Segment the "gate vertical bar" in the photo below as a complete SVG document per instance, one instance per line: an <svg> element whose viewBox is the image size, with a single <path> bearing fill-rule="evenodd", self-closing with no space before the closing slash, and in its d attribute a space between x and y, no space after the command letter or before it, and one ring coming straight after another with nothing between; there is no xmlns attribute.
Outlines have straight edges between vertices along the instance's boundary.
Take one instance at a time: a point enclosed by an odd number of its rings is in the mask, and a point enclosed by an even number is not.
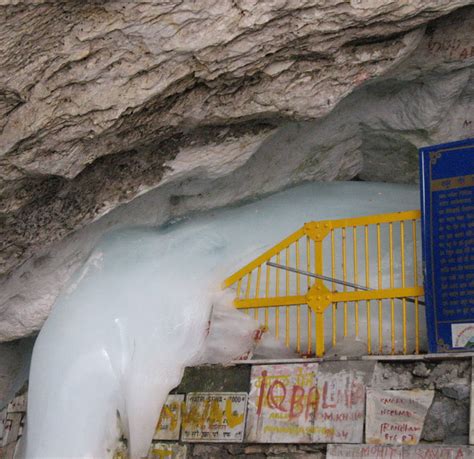
<svg viewBox="0 0 474 459"><path fill-rule="evenodd" d="M405 288L405 236L404 223L402 220L400 223L400 236L401 258L401 278L402 288ZM402 319L403 325L402 323L403 329L402 327L403 333L403 353L406 354L407 352L407 320L406 301L404 297L402 300Z"/></svg>
<svg viewBox="0 0 474 459"><path fill-rule="evenodd" d="M280 327L280 308L276 306L275 311L275 336L278 340L279 337ZM275 294L278 298L280 290L280 270L276 268L276 277L275 282L276 280L275 289ZM280 251L277 255L276 260L277 264L281 264L281 260Z"/></svg>
<svg viewBox="0 0 474 459"><path fill-rule="evenodd" d="M265 298L269 298L270 288L270 266L266 265L266 272L265 293ZM266 329L268 329L269 319L268 308L265 308L264 315L264 324Z"/></svg>
<svg viewBox="0 0 474 459"><path fill-rule="evenodd" d="M286 347L290 347L290 306L286 306L285 313L285 343ZM286 284L285 290L287 297L290 293L290 272L286 270L286 279L285 286ZM285 264L288 268L290 262L289 261L289 247L286 247L285 252Z"/></svg>
<svg viewBox="0 0 474 459"><path fill-rule="evenodd" d="M380 225L378 222L377 227L377 280L378 290L382 289L382 279L381 244L381 234ZM379 353L382 353L383 349L383 304L381 298L378 301L378 315L379 315L378 319L379 323L378 322L379 344Z"/></svg>
<svg viewBox="0 0 474 459"><path fill-rule="evenodd" d="M416 220L412 220L412 225L413 250L413 257L414 263L413 267L414 273L414 287L418 286L418 259L417 250L416 227ZM419 352L419 308L418 297L415 297L415 353L418 354Z"/></svg>
<svg viewBox="0 0 474 459"><path fill-rule="evenodd" d="M296 348L298 353L302 352L301 351L301 305L297 305L297 329L296 331L297 335L297 339ZM299 241L297 240L295 244L295 248L296 268L299 269L300 267L300 260ZM300 287L300 275L298 272L296 275L296 285L297 295L299 296L301 292Z"/></svg>
<svg viewBox="0 0 474 459"><path fill-rule="evenodd" d="M310 355L312 350L312 309L308 304L307 311L307 354ZM306 269L309 273L311 271L310 244L310 238L306 235ZM307 276L307 292L309 289L311 284L311 280L309 276Z"/></svg>
<svg viewBox="0 0 474 459"><path fill-rule="evenodd" d="M354 283L358 285L358 270L357 247L357 228L355 225L353 228L353 275ZM359 302L355 300L354 304L355 326L355 336L358 337L359 335Z"/></svg>
<svg viewBox="0 0 474 459"><path fill-rule="evenodd" d="M336 249L335 244L334 229L331 229L331 273L332 279L336 279L336 267L335 269L336 261L335 251ZM334 302L332 305L332 345L336 347L337 339L337 306ZM335 290L335 283L336 282L332 281L331 289L333 293Z"/></svg>
<svg viewBox="0 0 474 459"><path fill-rule="evenodd" d="M347 280L347 270L346 265L347 267L346 254L346 229L344 226L341 231L342 235L341 237L342 241L342 261L343 277L343 281L346 282ZM343 304L344 332L344 337L346 337L348 333L348 309L346 300ZM344 293L347 290L344 284L343 289Z"/></svg>
<svg viewBox="0 0 474 459"><path fill-rule="evenodd" d="M370 271L369 264L370 260L369 249L369 236L368 227L369 226L365 225L364 233L365 237L365 267L366 287L370 289ZM369 355L372 351L371 334L371 303L369 299L366 303L367 330L367 349Z"/></svg>
<svg viewBox="0 0 474 459"><path fill-rule="evenodd" d="M391 221L389 224L389 258L390 284L390 288L394 288L394 275L393 238L393 224ZM394 299L392 298L390 299L391 321L391 346L392 354L394 354L396 349L395 344L395 310Z"/></svg>
<svg viewBox="0 0 474 459"><path fill-rule="evenodd" d="M316 356L320 357L324 355L325 348L324 331L324 310L318 309L316 313L316 332L317 330L316 339ZM315 273L322 275L323 273L323 242L321 238L317 238L314 245L315 249Z"/></svg>

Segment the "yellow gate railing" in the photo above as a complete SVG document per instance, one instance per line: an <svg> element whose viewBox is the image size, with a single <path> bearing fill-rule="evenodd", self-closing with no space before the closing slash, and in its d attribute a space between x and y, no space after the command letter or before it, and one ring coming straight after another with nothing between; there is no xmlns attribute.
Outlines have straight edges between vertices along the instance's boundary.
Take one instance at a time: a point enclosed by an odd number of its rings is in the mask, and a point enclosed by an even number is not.
<svg viewBox="0 0 474 459"><path fill-rule="evenodd" d="M368 354L420 353L420 324L424 315L422 297L424 293L420 271L420 210L307 223L297 231L226 279L223 288L236 288L235 307L244 310L273 331L277 338L283 338L286 345L305 355L323 356L328 345L336 346L340 339L352 337L366 342Z"/></svg>

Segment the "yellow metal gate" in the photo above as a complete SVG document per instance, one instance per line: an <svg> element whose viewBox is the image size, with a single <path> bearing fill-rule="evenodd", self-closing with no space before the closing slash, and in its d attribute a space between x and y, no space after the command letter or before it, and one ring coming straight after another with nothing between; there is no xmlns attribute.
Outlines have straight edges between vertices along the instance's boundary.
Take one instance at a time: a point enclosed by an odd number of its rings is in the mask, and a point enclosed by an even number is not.
<svg viewBox="0 0 474 459"><path fill-rule="evenodd" d="M355 218L310 222L226 279L223 284L224 288L234 287L236 292L235 307L244 310L273 331L277 338L282 338L288 347L293 346L301 354L323 356L326 346L335 346L343 337L353 337L366 341L368 354L420 353L420 320L424 315L420 298L423 294L422 281L420 274L420 210Z"/></svg>

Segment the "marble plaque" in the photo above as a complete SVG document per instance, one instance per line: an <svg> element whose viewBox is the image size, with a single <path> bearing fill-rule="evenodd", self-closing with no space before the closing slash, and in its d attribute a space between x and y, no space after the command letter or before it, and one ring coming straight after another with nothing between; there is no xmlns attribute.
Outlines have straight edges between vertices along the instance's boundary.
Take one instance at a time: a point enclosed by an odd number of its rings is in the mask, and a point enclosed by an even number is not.
<svg viewBox="0 0 474 459"><path fill-rule="evenodd" d="M422 432L425 418L434 396L434 391L430 390L403 390L399 391L391 390L387 390L367 389L366 414L366 443L371 444L390 444L413 445L418 443Z"/></svg>
<svg viewBox="0 0 474 459"><path fill-rule="evenodd" d="M179 440L181 424L181 418L182 406L184 402L184 395L171 394L167 398L166 402L162 409L153 440Z"/></svg>
<svg viewBox="0 0 474 459"><path fill-rule="evenodd" d="M7 414L4 426L4 432L2 441L2 445L6 446L11 443L17 441L20 432L21 422L23 418L24 413L8 413Z"/></svg>
<svg viewBox="0 0 474 459"><path fill-rule="evenodd" d="M7 412L26 412L27 404L27 398L26 394L25 394L15 397L8 405Z"/></svg>
<svg viewBox="0 0 474 459"><path fill-rule="evenodd" d="M245 423L247 404L247 393L237 392L235 393L188 393L186 397L186 404L183 413L181 440L188 442L242 442L244 437Z"/></svg>
<svg viewBox="0 0 474 459"><path fill-rule="evenodd" d="M186 445L181 444L177 443L153 443L148 456L148 459L186 459L187 448Z"/></svg>
<svg viewBox="0 0 474 459"><path fill-rule="evenodd" d="M403 451L401 446L383 445L369 445L365 444L355 445L329 444L326 459L340 459L344 458L359 459L403 459Z"/></svg>
<svg viewBox="0 0 474 459"><path fill-rule="evenodd" d="M344 445L330 444L327 450L327 459L341 459L345 458L349 459L466 459L474 457L474 448L462 445L448 445L450 446L423 444L410 446L406 445L402 446L388 445L370 445L366 444L356 445Z"/></svg>
<svg viewBox="0 0 474 459"><path fill-rule="evenodd" d="M252 367L246 435L247 442L274 443L362 443L365 409L365 365L346 364L336 368L333 364L331 370L323 364L307 363L308 364L265 365Z"/></svg>
<svg viewBox="0 0 474 459"><path fill-rule="evenodd" d="M470 459L474 458L474 448L472 447L462 445L437 445L422 444L415 446L403 446L403 459Z"/></svg>

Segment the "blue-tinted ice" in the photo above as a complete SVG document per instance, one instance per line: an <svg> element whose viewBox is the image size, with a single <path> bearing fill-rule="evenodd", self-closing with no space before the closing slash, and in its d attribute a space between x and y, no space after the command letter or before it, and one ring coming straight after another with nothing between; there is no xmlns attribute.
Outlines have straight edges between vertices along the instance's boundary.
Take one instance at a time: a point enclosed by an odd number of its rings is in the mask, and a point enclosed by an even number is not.
<svg viewBox="0 0 474 459"><path fill-rule="evenodd" d="M218 294L222 280L230 273L309 221L322 219L364 215L419 208L418 188L413 186L351 182L345 183L307 184L242 206L213 211L161 228L128 228L108 234L97 246L87 262L59 299L36 341L30 377L27 438L27 457L86 457L103 458L112 456L120 428L128 438L132 458L146 456L161 407L169 391L179 383L184 367L210 358L203 351L211 304L224 300ZM226 348L227 333L222 333L221 354L213 359L225 361L238 356L249 344L248 322L230 321L229 327L244 329L231 350Z"/></svg>

